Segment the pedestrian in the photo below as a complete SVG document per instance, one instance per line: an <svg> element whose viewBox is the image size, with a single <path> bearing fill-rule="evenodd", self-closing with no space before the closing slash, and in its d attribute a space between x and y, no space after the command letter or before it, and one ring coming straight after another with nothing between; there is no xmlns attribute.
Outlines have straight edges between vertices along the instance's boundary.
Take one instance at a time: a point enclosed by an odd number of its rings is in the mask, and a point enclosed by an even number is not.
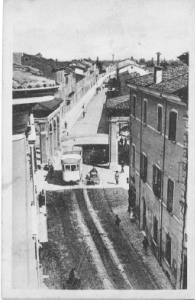
<svg viewBox="0 0 195 300"><path fill-rule="evenodd" d="M119 173L120 172L116 171L115 176L116 184L119 184Z"/></svg>
<svg viewBox="0 0 195 300"><path fill-rule="evenodd" d="M124 162L125 161L121 160L121 173L124 173Z"/></svg>
<svg viewBox="0 0 195 300"><path fill-rule="evenodd" d="M72 268L69 274L69 279L68 277L67 284L68 284L72 285L74 283L75 277L75 268Z"/></svg>
<svg viewBox="0 0 195 300"><path fill-rule="evenodd" d="M83 109L83 118L85 118L85 115L86 113Z"/></svg>
<svg viewBox="0 0 195 300"><path fill-rule="evenodd" d="M65 120L64 126L65 124L65 129L67 129L67 122Z"/></svg>
<svg viewBox="0 0 195 300"><path fill-rule="evenodd" d="M120 143L123 147L123 138L121 136L120 141Z"/></svg>
<svg viewBox="0 0 195 300"><path fill-rule="evenodd" d="M118 229L119 231L119 227L121 220L118 216L119 215L116 215L115 222L115 230L117 230Z"/></svg>
<svg viewBox="0 0 195 300"><path fill-rule="evenodd" d="M142 242L144 251L147 256L147 252L148 244L149 244L148 241L147 237L145 235L144 238Z"/></svg>
<svg viewBox="0 0 195 300"><path fill-rule="evenodd" d="M43 247L41 243L40 244L40 240L38 240L37 245L38 247L39 259L43 258L42 257L42 253Z"/></svg>
<svg viewBox="0 0 195 300"><path fill-rule="evenodd" d="M53 178L54 172L54 168L53 164L51 164L50 169L50 174L51 178Z"/></svg>

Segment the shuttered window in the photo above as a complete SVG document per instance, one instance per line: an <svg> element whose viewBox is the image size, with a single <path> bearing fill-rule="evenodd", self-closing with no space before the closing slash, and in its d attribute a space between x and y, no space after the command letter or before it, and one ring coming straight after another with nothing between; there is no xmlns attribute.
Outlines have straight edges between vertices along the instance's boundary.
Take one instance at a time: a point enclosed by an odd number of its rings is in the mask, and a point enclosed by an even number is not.
<svg viewBox="0 0 195 300"><path fill-rule="evenodd" d="M166 260L169 264L171 267L171 236L170 238L169 234L170 233L166 234L166 247L165 256Z"/></svg>
<svg viewBox="0 0 195 300"><path fill-rule="evenodd" d="M167 211L171 213L173 209L173 200L174 186L174 182L170 179L168 179L167 192Z"/></svg>
<svg viewBox="0 0 195 300"><path fill-rule="evenodd" d="M144 183L145 182L147 181L147 167L148 163L147 158L145 154L141 153L140 158L140 176Z"/></svg>
<svg viewBox="0 0 195 300"><path fill-rule="evenodd" d="M176 129L177 117L177 113L175 112L170 112L169 117L169 140L174 141L176 141Z"/></svg>
<svg viewBox="0 0 195 300"><path fill-rule="evenodd" d="M160 198L161 196L161 183L162 173L160 169L155 165L153 167L153 191L156 197Z"/></svg>
<svg viewBox="0 0 195 300"><path fill-rule="evenodd" d="M143 111L143 123L146 124L147 124L147 100L144 100Z"/></svg>
<svg viewBox="0 0 195 300"><path fill-rule="evenodd" d="M158 122L157 120L158 124L157 122L157 128L158 132L162 133L162 107L160 106L158 106Z"/></svg>

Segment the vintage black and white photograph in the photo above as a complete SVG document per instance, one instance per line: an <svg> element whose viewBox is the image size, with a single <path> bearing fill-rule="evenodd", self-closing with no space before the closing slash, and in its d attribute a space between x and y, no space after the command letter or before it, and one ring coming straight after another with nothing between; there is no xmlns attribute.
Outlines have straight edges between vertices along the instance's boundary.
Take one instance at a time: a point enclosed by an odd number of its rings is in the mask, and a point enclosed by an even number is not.
<svg viewBox="0 0 195 300"><path fill-rule="evenodd" d="M189 271L193 264L188 249L195 223L189 208L189 202L193 202L193 195L188 194L188 153L189 137L188 114L191 100L189 89L190 81L191 53L193 38L194 1L111 0L4 0L3 45L3 128L2 225L2 298L28 298L63 299L78 298L85 293L91 298L147 298L153 297L171 299L178 293L179 299L190 298L193 277Z"/></svg>

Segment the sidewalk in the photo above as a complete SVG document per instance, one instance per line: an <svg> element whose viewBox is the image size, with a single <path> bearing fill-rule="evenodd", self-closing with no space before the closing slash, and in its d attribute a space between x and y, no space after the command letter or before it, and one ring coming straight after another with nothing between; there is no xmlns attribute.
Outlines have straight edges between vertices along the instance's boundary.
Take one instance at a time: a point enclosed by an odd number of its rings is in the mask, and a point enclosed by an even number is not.
<svg viewBox="0 0 195 300"><path fill-rule="evenodd" d="M65 117L61 120L61 134L64 134L65 132L64 124L65 122L66 121L68 125L68 132L69 132L76 122L82 113L83 111L83 103L85 108L87 108L86 107L96 92L96 88L102 85L103 81L108 77L116 73L114 71L99 78L98 82L83 96L80 100L70 111L66 113Z"/></svg>

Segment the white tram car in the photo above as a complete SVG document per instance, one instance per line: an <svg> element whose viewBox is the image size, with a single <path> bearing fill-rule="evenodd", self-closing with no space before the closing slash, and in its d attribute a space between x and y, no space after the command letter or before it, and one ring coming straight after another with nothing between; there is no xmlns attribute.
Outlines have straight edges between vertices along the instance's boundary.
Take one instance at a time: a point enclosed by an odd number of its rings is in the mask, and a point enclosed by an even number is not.
<svg viewBox="0 0 195 300"><path fill-rule="evenodd" d="M67 183L74 182L79 182L82 178L82 148L78 147L74 147L73 149L64 151L64 152L61 158L62 172L62 176L63 182Z"/></svg>

